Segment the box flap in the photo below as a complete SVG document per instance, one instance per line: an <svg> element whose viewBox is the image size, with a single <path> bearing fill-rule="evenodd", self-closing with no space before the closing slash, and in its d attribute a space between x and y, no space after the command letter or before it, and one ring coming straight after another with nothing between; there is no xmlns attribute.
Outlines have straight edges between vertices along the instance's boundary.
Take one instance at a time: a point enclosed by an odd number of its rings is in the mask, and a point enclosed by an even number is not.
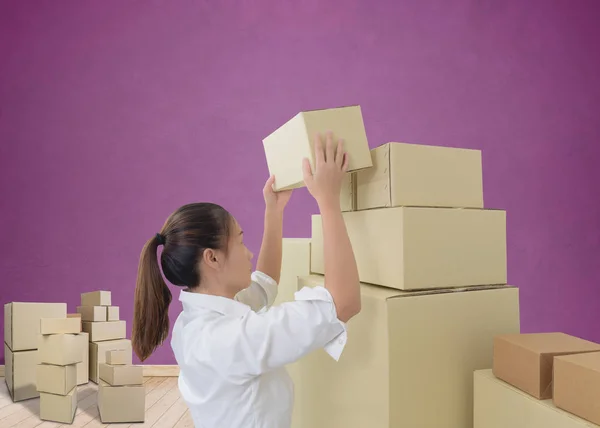
<svg viewBox="0 0 600 428"><path fill-rule="evenodd" d="M473 292L490 290L507 289L514 289L518 287L510 285L483 285L481 286L475 286L463 287L451 288L435 289L417 290L407 291L393 290L397 291L396 295L389 297L391 298L414 297L428 295L446 294L450 293Z"/></svg>
<svg viewBox="0 0 600 428"><path fill-rule="evenodd" d="M416 290L411 290L405 291L361 282L361 293L366 296L372 297L377 299L384 300L395 298L402 298L452 293L467 292L472 292L489 290L518 288L510 285L492 285L474 286L455 288ZM308 276L302 276L298 277L298 281L299 289L304 286L314 287L315 286L324 286L324 275L318 274L313 274Z"/></svg>

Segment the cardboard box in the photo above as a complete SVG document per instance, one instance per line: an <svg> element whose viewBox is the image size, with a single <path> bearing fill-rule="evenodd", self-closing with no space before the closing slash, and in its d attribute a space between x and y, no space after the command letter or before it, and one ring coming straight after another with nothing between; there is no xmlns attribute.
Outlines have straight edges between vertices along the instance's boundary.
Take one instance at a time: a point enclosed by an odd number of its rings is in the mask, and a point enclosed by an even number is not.
<svg viewBox="0 0 600 428"><path fill-rule="evenodd" d="M82 317L80 313L74 313L70 314L67 314L67 318L75 318L79 319L80 326L79 328L79 332L83 331L82 330Z"/></svg>
<svg viewBox="0 0 600 428"><path fill-rule="evenodd" d="M101 423L123 423L128 422L132 423L145 421L145 388L143 385L137 386L111 386L106 383L101 381L98 390L98 406Z"/></svg>
<svg viewBox="0 0 600 428"><path fill-rule="evenodd" d="M109 308L108 306L107 319L109 321L116 321L120 320L119 315L119 307L117 306L110 306Z"/></svg>
<svg viewBox="0 0 600 428"><path fill-rule="evenodd" d="M126 338L126 323L123 319L119 321L95 322L91 322L83 321L83 330L88 333L89 333L91 342L96 342L110 340L122 339Z"/></svg>
<svg viewBox="0 0 600 428"><path fill-rule="evenodd" d="M87 292L81 294L81 306L111 306L111 292L109 291L98 290L98 291Z"/></svg>
<svg viewBox="0 0 600 428"><path fill-rule="evenodd" d="M99 381L99 364L106 362L106 352L112 350L125 350L129 359L126 362L126 364L132 364L132 350L131 341L128 339L122 339L118 340L115 340L99 342L89 342L89 359L90 363L89 368L89 377L93 382L98 383Z"/></svg>
<svg viewBox="0 0 600 428"><path fill-rule="evenodd" d="M553 399L556 406L591 422L600 425L600 352L596 352L555 357L554 362L554 374L553 378L554 384Z"/></svg>
<svg viewBox="0 0 600 428"><path fill-rule="evenodd" d="M299 276L306 276L310 274L310 238L283 238L282 245L282 256L280 280L278 286L278 293L273 305L277 305L294 300L294 294L297 290Z"/></svg>
<svg viewBox="0 0 600 428"><path fill-rule="evenodd" d="M143 385L143 367L139 365L114 365L106 363L99 364L99 378L112 386L118 386Z"/></svg>
<svg viewBox="0 0 600 428"><path fill-rule="evenodd" d="M402 290L408 290L502 284L507 282L506 223L506 213L500 210L397 207L342 213L353 248L361 281ZM320 215L312 215L311 269L313 273L324 274L322 222Z"/></svg>
<svg viewBox="0 0 600 428"><path fill-rule="evenodd" d="M66 303L41 303L19 302L12 302L4 305L4 341L12 351L34 350L37 349L37 342L40 331L40 318L66 318L67 307Z"/></svg>
<svg viewBox="0 0 600 428"><path fill-rule="evenodd" d="M13 352L5 342L4 346L5 366L5 381L10 395L13 401L16 402L32 398L37 398L39 394L36 388L36 367L38 360L38 350Z"/></svg>
<svg viewBox="0 0 600 428"><path fill-rule="evenodd" d="M125 350L111 350L106 352L106 363L113 365L122 365L131 364L132 356Z"/></svg>
<svg viewBox="0 0 600 428"><path fill-rule="evenodd" d="M483 208L482 158L480 150L452 148L400 143L388 143L371 150L373 167L356 173L357 189L357 209L362 210L375 208L405 206Z"/></svg>
<svg viewBox="0 0 600 428"><path fill-rule="evenodd" d="M539 400L520 390L496 378L490 369L474 371L474 428L591 428L595 426L554 406L551 400Z"/></svg>
<svg viewBox="0 0 600 428"><path fill-rule="evenodd" d="M270 175L275 175L275 191L304 187L302 164L303 158L308 158L314 171L315 164L314 151L314 143L317 133L321 133L325 144L325 133L329 131L333 132L335 140L344 139L344 149L349 157L349 163L348 172L354 171L373 166L372 162L360 106L349 106L338 108L301 112L264 139L263 145Z"/></svg>
<svg viewBox="0 0 600 428"><path fill-rule="evenodd" d="M97 322L104 322L108 320L107 313L107 306L78 306L76 311L82 315L82 321Z"/></svg>
<svg viewBox="0 0 600 428"><path fill-rule="evenodd" d="M304 426L313 428L330 427L358 428L373 427L428 427L465 428L473 425L473 370L492 367L493 336L519 331L519 293L516 287L502 286L405 292L361 283L362 312L348 322L348 338L345 350L337 363L322 350L317 350L299 361L301 384L296 390L297 411L302 413ZM300 278L299 287L323 284L323 276Z"/></svg>
<svg viewBox="0 0 600 428"><path fill-rule="evenodd" d="M554 356L600 351L600 344L595 343L561 333L531 333L529 334L507 335L498 336L494 340L494 353L493 372L495 376L533 396L538 399L548 399L552 397L552 375Z"/></svg>
<svg viewBox="0 0 600 428"><path fill-rule="evenodd" d="M41 318L40 323L40 332L42 335L55 334L76 334L81 332L81 320L77 318L69 317L63 318Z"/></svg>
<svg viewBox="0 0 600 428"><path fill-rule="evenodd" d="M77 387L75 387L66 395L61 395L45 393L44 392L40 393L40 419L44 420L69 424L73 422L76 410L77 410L78 392Z"/></svg>
<svg viewBox="0 0 600 428"><path fill-rule="evenodd" d="M45 364L37 364L37 371L36 384L38 392L42 392L61 395L67 395L77 384L77 370L75 364L65 366L61 366Z"/></svg>
<svg viewBox="0 0 600 428"><path fill-rule="evenodd" d="M89 334L85 332L82 332L75 336L78 338L78 346L80 347L82 354L82 361L76 364L77 378L77 385L87 384L89 381Z"/></svg>
<svg viewBox="0 0 600 428"><path fill-rule="evenodd" d="M39 363L58 365L64 366L65 365L75 364L83 361L83 356L80 349L80 339L75 334L55 334L51 335L40 335L38 345L38 355Z"/></svg>

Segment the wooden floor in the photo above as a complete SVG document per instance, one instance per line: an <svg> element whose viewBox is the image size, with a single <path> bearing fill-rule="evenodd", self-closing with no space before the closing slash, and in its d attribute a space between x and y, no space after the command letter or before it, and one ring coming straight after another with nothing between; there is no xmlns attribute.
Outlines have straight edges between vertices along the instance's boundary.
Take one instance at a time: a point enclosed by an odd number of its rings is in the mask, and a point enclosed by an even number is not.
<svg viewBox="0 0 600 428"><path fill-rule="evenodd" d="M102 424L98 417L97 396L97 385L91 381L87 384L78 386L78 407L73 424L64 425L59 423L39 420L39 398L26 400L13 403L9 395L4 378L0 377L0 428L34 428L78 427L95 428L111 426L122 428L128 427L137 428L147 427L164 428L193 428L193 423L186 405L181 398L178 390L176 377L159 377L145 378L146 396L146 417L144 423L126 424Z"/></svg>

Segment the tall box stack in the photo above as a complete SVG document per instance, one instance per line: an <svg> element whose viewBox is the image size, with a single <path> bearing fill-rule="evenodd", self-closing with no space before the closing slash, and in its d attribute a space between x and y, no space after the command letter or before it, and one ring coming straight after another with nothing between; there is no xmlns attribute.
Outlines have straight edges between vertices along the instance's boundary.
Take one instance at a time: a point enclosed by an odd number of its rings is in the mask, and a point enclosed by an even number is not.
<svg viewBox="0 0 600 428"><path fill-rule="evenodd" d="M77 307L77 312L81 314L83 331L89 335L89 348L88 352L89 360L89 379L98 384L99 382L99 365L106 362L106 352L112 350L126 350L129 355L129 365L132 361L132 352L131 341L126 338L126 322L119 319L119 306L112 306L112 297L110 291L99 290L87 292L81 294L81 305Z"/></svg>
<svg viewBox="0 0 600 428"><path fill-rule="evenodd" d="M38 363L36 373L36 386L40 396L40 419L44 420L69 424L72 423L77 407L77 364L83 361L83 355L80 341L77 335L81 332L81 323L79 318L41 318L40 323L40 334L38 338Z"/></svg>
<svg viewBox="0 0 600 428"><path fill-rule="evenodd" d="M364 166L349 173L341 197L343 216L357 262L362 296L362 312L348 323L348 342L339 362L335 362L321 349L300 360L296 368L301 381L296 390L296 411L302 415L302 428L422 427L467 428L473 426L473 370L492 367L492 346L494 335L520 332L518 289L507 285L505 211L484 208L481 151L389 142L370 151L366 160L364 149L368 144L361 131L359 137L343 136L347 140L358 140L362 146L347 147L351 162ZM299 278L298 287L322 285L324 280L323 238L320 214L312 218L310 275ZM271 164L292 165L298 164L298 141L304 141L307 128L288 126L286 137L288 159L279 161L284 155L271 153ZM361 116L347 116L341 126L347 134L364 128ZM321 129L332 129L336 137L341 137L329 122L328 114L320 110ZM274 169L276 183L286 173Z"/></svg>
<svg viewBox="0 0 600 428"><path fill-rule="evenodd" d="M98 392L98 406L100 418L103 423L145 422L145 388L143 384L143 367L131 365L131 353L125 350L114 350L106 352L105 358L107 362L100 364L99 369L100 382Z"/></svg>
<svg viewBox="0 0 600 428"><path fill-rule="evenodd" d="M14 402L39 397L36 387L36 366L38 362L38 337L40 333L40 318L57 318L66 317L67 309L66 303L11 302L4 305L4 345L5 367L5 380L10 396Z"/></svg>
<svg viewBox="0 0 600 428"><path fill-rule="evenodd" d="M309 275L310 273L310 238L283 238L282 243L282 256L281 273L278 288L278 293L273 305L278 305L287 302L293 301L295 292L298 290L298 278ZM302 421L303 413L299 410L303 407L298 401L303 397L297 396L295 402L291 428L302 428L303 424ZM287 370L294 383L296 389L300 389L302 380L299 370L299 362L294 362L286 367Z"/></svg>

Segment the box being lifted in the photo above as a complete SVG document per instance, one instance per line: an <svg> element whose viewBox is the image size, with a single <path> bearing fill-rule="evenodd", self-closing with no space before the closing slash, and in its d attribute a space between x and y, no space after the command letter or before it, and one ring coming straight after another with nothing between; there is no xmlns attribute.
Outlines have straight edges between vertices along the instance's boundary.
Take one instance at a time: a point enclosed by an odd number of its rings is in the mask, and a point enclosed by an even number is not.
<svg viewBox="0 0 600 428"><path fill-rule="evenodd" d="M348 172L355 171L373 166L360 106L343 107L301 112L264 139L263 145L270 175L275 175L275 191L304 187L302 164L303 158L308 158L314 171L315 162L314 151L314 141L317 134L321 132L324 145L326 132L331 131L336 141L340 139L344 139L344 149L349 157Z"/></svg>

